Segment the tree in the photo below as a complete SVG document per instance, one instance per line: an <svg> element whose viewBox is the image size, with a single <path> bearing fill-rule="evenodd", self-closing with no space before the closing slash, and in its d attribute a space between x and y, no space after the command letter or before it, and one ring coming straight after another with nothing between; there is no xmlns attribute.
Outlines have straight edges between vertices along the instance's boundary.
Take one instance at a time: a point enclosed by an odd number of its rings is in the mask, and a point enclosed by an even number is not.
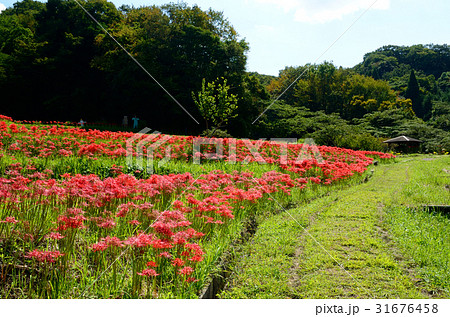
<svg viewBox="0 0 450 317"><path fill-rule="evenodd" d="M448 72L443 72L439 79L437 83L440 89L445 92L450 91L450 71Z"/></svg>
<svg viewBox="0 0 450 317"><path fill-rule="evenodd" d="M229 119L236 117L234 113L237 109L238 96L229 93L230 88L227 84L227 80L222 77L221 79L222 83L219 82L219 78L215 81L206 84L205 78L203 79L201 92L200 90L196 96L192 91L192 97L194 101L205 121L207 131L209 128L209 123L213 123L213 130L211 133L212 136L216 130L225 127L227 124Z"/></svg>
<svg viewBox="0 0 450 317"><path fill-rule="evenodd" d="M227 78L229 86L238 88L243 86L246 60L245 52L248 48L245 42L237 40L234 29L221 14L211 10L204 12L196 6L190 7L184 3L171 4L160 7L155 6L127 9L123 23L113 25L107 29L141 64L161 85L167 89L185 109L197 119L201 116L192 98L191 92L200 90L203 78L209 83L219 77ZM110 85L105 88L108 107L108 114L115 113L114 118L128 112L138 113L150 123L152 128L168 133L197 134L201 132L200 127L191 119L186 120L186 114L161 88L130 60L107 35L98 35L96 42L100 55L96 56L93 65L102 71ZM236 94L242 96L240 91Z"/></svg>
<svg viewBox="0 0 450 317"><path fill-rule="evenodd" d="M422 105L422 99L420 90L415 74L414 70L411 70L410 76L407 88L405 92L405 97L411 99L413 109L417 116L422 118L424 114L423 112Z"/></svg>
<svg viewBox="0 0 450 317"><path fill-rule="evenodd" d="M299 107L305 107L313 111L323 111L327 114L338 113L345 119L350 119L356 117L361 117L365 114L373 111L377 111L383 102L391 102L395 103L396 98L396 94L389 86L387 82L362 75L356 74L350 70L335 67L332 63L326 62L319 65L306 65L302 67L294 68L286 68L280 73L280 77L272 81L268 88L272 96L276 96L288 88L296 78L302 75L298 80L280 99L289 104Z"/></svg>
<svg viewBox="0 0 450 317"><path fill-rule="evenodd" d="M426 75L432 75L436 78L440 77L442 73L450 69L450 48L447 44L439 45L430 44L430 45L397 46L391 45L380 48L373 52L366 54L362 63L354 67L355 70L364 75L371 75L378 79L383 79L388 80L395 76L400 77L408 73L402 73L408 69L413 69Z"/></svg>
<svg viewBox="0 0 450 317"><path fill-rule="evenodd" d="M430 122L435 127L441 129L445 131L450 131L450 103L447 103L439 101L434 101L433 104L432 116Z"/></svg>
<svg viewBox="0 0 450 317"><path fill-rule="evenodd" d="M151 79L73 0L49 0L45 3L31 0L23 0L0 14L0 89L3 111L18 119L49 120L101 120L118 123L124 115L138 115L154 129L167 133L180 134L196 134L201 132L195 121L186 118L186 114L159 85L160 84L195 118L200 118L200 114L191 96L191 92L200 90L203 77L208 83L219 77L226 78L235 95L247 98L239 100L240 116L244 117L257 106L252 94L246 95L245 77L247 42L239 39L237 33L222 13L211 10L202 11L198 6L190 7L185 3L161 6L127 7L116 8L114 4L105 0L80 0L83 6L158 82ZM234 131L245 131L242 124L233 122Z"/></svg>

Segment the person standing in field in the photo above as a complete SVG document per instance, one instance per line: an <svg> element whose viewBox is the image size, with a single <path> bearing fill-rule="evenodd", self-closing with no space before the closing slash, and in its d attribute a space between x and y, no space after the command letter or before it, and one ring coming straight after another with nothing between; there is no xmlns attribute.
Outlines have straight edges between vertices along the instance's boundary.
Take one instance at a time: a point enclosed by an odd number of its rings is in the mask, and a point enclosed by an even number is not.
<svg viewBox="0 0 450 317"><path fill-rule="evenodd" d="M133 122L133 129L137 129L138 128L138 124L139 118L138 119L136 115L132 118Z"/></svg>
<svg viewBox="0 0 450 317"><path fill-rule="evenodd" d="M122 122L123 127L127 127L128 125L128 117L126 116L124 116Z"/></svg>
<svg viewBox="0 0 450 317"><path fill-rule="evenodd" d="M80 119L80 122L78 124L81 126L79 127L84 127L84 125L86 122L82 120L84 119Z"/></svg>

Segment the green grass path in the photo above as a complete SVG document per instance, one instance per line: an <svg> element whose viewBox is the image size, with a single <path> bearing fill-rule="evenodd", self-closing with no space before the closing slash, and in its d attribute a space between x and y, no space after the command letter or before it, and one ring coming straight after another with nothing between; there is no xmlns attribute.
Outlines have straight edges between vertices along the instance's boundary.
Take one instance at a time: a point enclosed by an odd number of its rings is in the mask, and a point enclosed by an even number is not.
<svg viewBox="0 0 450 317"><path fill-rule="evenodd" d="M450 296L444 282L450 279L445 271L449 266L449 244L450 223L448 218L438 215L438 220L427 214L423 222L414 224L406 218L405 207L429 203L448 203L448 179L443 168L450 165L449 157L442 157L431 160L418 157L403 159L398 163L376 167L373 177L366 183L333 192L329 195L297 208L282 213L262 223L253 239L247 246L236 264L234 277L220 297L225 298L421 298ZM419 230L413 236L428 235L412 246L407 244L415 239L402 239L405 232L413 232ZM435 222L439 230L433 233L419 231L420 227ZM422 260L417 256L436 247L432 257L424 253ZM438 277L434 281L426 276ZM416 253L410 250L423 250ZM429 257L433 263L427 263Z"/></svg>

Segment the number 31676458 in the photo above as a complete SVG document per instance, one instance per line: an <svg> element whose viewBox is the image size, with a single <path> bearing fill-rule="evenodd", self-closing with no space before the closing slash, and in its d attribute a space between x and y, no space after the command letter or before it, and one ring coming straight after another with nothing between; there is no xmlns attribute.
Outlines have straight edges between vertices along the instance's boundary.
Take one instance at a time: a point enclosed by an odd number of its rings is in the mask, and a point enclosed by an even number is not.
<svg viewBox="0 0 450 317"><path fill-rule="evenodd" d="M426 314L431 313L435 314L438 313L438 304L387 304L381 305L383 304L377 304L376 313L394 313L392 314L401 313L399 314L406 313L421 313Z"/></svg>

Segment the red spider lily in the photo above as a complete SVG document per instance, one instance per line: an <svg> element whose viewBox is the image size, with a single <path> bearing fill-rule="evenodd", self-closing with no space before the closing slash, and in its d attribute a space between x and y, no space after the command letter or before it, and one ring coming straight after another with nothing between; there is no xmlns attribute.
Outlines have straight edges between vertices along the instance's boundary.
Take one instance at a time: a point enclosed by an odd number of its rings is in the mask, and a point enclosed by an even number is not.
<svg viewBox="0 0 450 317"><path fill-rule="evenodd" d="M108 249L108 245L106 243L102 242L96 244L93 244L91 247L92 251L96 252L99 251L106 251L104 250Z"/></svg>
<svg viewBox="0 0 450 317"><path fill-rule="evenodd" d="M173 236L174 234L174 232L170 229L174 226L173 224L169 224L158 221L152 225L152 228L154 228L156 232L164 236L169 237Z"/></svg>
<svg viewBox="0 0 450 317"><path fill-rule="evenodd" d="M19 131L16 125L17 124L12 123L14 124L9 125L9 130L10 128L11 133L18 133Z"/></svg>
<svg viewBox="0 0 450 317"><path fill-rule="evenodd" d="M129 209L137 206L133 203L132 202L128 203L119 205L118 210L118 214L117 212L116 217L125 217L128 213L131 210Z"/></svg>
<svg viewBox="0 0 450 317"><path fill-rule="evenodd" d="M11 121L12 123L13 119L12 118L4 115L0 115L0 120L4 120Z"/></svg>
<svg viewBox="0 0 450 317"><path fill-rule="evenodd" d="M151 269L145 269L141 272L138 272L137 274L142 276L155 277L159 275L155 270Z"/></svg>
<svg viewBox="0 0 450 317"><path fill-rule="evenodd" d="M147 234L141 233L136 236L131 237L127 239L124 243L131 246L141 248L148 247L154 245L155 242L153 234Z"/></svg>
<svg viewBox="0 0 450 317"><path fill-rule="evenodd" d="M48 234L44 237L47 239L52 240L60 240L64 238L66 236L64 236L57 232L53 232Z"/></svg>
<svg viewBox="0 0 450 317"><path fill-rule="evenodd" d="M57 231L64 231L70 228L76 229L80 228L84 228L83 221L87 219L87 218L81 215L77 215L72 217L64 216L59 216L58 219L58 223L60 224L57 229Z"/></svg>
<svg viewBox="0 0 450 317"><path fill-rule="evenodd" d="M172 255L170 253L166 252L162 252L158 255L161 257L167 258L170 259L172 258Z"/></svg>
<svg viewBox="0 0 450 317"><path fill-rule="evenodd" d="M159 239L152 242L153 248L158 249L169 249L173 248L173 244L170 241L166 240L161 240Z"/></svg>
<svg viewBox="0 0 450 317"><path fill-rule="evenodd" d="M93 217L89 219L95 223L98 227L106 229L110 229L115 227L116 226L116 222L112 219L107 219L100 217Z"/></svg>
<svg viewBox="0 0 450 317"><path fill-rule="evenodd" d="M53 263L60 257L64 256L64 254L63 254L58 251L51 251L37 250L38 249L31 251L24 257L29 258L33 258L37 260L39 262L45 263L45 262L49 263Z"/></svg>
<svg viewBox="0 0 450 317"><path fill-rule="evenodd" d="M177 209L178 209L182 208L184 204L179 200L175 200L172 204L173 207Z"/></svg>
<svg viewBox="0 0 450 317"><path fill-rule="evenodd" d="M128 223L134 226L138 226L142 223L137 220L131 220L129 221L128 222Z"/></svg>
<svg viewBox="0 0 450 317"><path fill-rule="evenodd" d="M150 261L146 263L146 266L155 267L159 266L153 261Z"/></svg>
<svg viewBox="0 0 450 317"><path fill-rule="evenodd" d="M199 232L192 228L189 228L184 231L187 235L188 235L189 239L194 238L200 238L204 236L205 234L201 232Z"/></svg>
<svg viewBox="0 0 450 317"><path fill-rule="evenodd" d="M2 132L6 132L8 128L8 126L4 121L0 121L0 131Z"/></svg>
<svg viewBox="0 0 450 317"><path fill-rule="evenodd" d="M14 218L16 217L6 217L5 220L1 221L0 222L1 223L10 223L15 224L19 222L19 221Z"/></svg>
<svg viewBox="0 0 450 317"><path fill-rule="evenodd" d="M31 148L29 145L38 144L37 154L44 143L38 143L44 138L53 142L45 151L40 152L40 156L55 155L61 149L87 156L104 156L117 157L126 155L124 142L131 137L133 133L86 130L77 128L52 125L44 126L34 126L29 129L23 127L19 128L15 127L9 128L13 134L26 133L34 138L28 139L24 137L21 140L28 144L22 144L21 149ZM265 141L235 140L229 139L215 139L223 142L224 148L223 159L235 159L236 161L265 162L272 164L284 165L280 158L281 145L273 142ZM183 160L194 158L189 148L192 148L193 137L172 136L168 143L172 148L171 158ZM393 155L375 152L359 152L337 148L318 146L319 150L326 160L334 159L340 156L360 157L364 159L367 155L390 159ZM288 161L296 160L303 147L301 144L288 144ZM206 153L195 153L203 158L215 153L215 146L207 147ZM163 147L156 150L155 156L161 158L165 156L167 150ZM229 153L231 141L235 144L236 154ZM258 155L251 154L248 147L258 148ZM152 141L156 142L166 136L160 135ZM306 151L313 152L308 146ZM132 155L136 155L134 147Z"/></svg>
<svg viewBox="0 0 450 317"><path fill-rule="evenodd" d="M189 261L194 262L199 262L203 261L203 256L199 255L196 255L192 256L190 259L189 257Z"/></svg>
<svg viewBox="0 0 450 317"><path fill-rule="evenodd" d="M182 252L182 255L187 256L192 256L190 260L193 261L197 262L201 261L200 259L204 254L203 250L201 248L198 244L191 244L187 243L184 247L186 250Z"/></svg>
<svg viewBox="0 0 450 317"><path fill-rule="evenodd" d="M120 238L115 237L111 237L107 236L106 238L102 238L99 243L95 244L94 243L91 247L92 251L96 252L97 251L104 251L109 248L112 247L120 247L124 246L124 242L119 239Z"/></svg>
<svg viewBox="0 0 450 317"><path fill-rule="evenodd" d="M187 283L192 283L197 282L200 280L193 278L195 277L189 277L185 280Z"/></svg>
<svg viewBox="0 0 450 317"><path fill-rule="evenodd" d="M183 266L185 263L185 261L179 258L174 258L176 259L173 259L171 264L173 265L171 266L179 267Z"/></svg>
<svg viewBox="0 0 450 317"><path fill-rule="evenodd" d="M194 269L191 267L187 266L183 268L178 270L178 274L181 275L189 276L190 275L194 272Z"/></svg>
<svg viewBox="0 0 450 317"><path fill-rule="evenodd" d="M320 184L321 182L321 181L320 177L310 177L310 179L309 177L310 181L316 184Z"/></svg>

